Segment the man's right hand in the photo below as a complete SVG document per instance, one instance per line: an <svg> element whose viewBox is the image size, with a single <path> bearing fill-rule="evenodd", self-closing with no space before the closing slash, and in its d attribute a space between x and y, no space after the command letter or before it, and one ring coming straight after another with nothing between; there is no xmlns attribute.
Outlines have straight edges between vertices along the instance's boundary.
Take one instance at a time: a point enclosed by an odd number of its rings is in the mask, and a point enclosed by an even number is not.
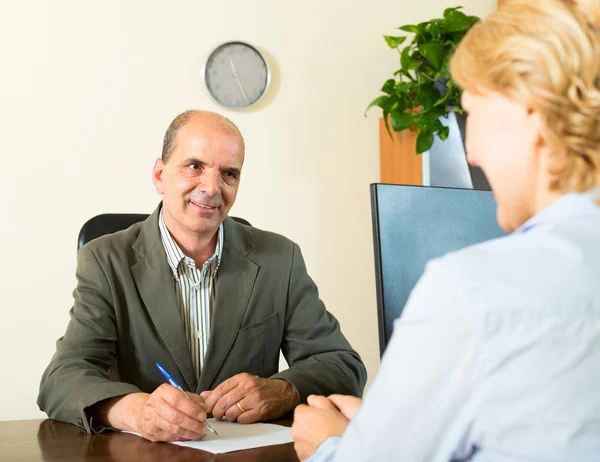
<svg viewBox="0 0 600 462"><path fill-rule="evenodd" d="M104 401L94 406L94 413L99 421L117 429L130 431L138 433L150 441L174 441L199 440L205 437L209 431L204 424L207 417L206 406L202 397L191 393L187 393L190 399L186 398L180 390L168 384L163 384L151 394L141 393L134 393Z"/></svg>

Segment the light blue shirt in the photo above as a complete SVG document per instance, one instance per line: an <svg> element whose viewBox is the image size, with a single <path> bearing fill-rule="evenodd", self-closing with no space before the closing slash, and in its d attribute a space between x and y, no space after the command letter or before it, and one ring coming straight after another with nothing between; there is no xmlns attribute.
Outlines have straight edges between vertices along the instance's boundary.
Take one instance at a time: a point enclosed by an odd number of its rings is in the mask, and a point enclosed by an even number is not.
<svg viewBox="0 0 600 462"><path fill-rule="evenodd" d="M368 392L361 409L342 436L327 439L308 461L312 462L385 461L431 462L467 461L478 462L600 462L600 209L593 201L600 193L596 190L592 193L564 195L509 236L470 247L430 262L410 298L401 318L396 321L393 336L383 357L380 370Z"/></svg>

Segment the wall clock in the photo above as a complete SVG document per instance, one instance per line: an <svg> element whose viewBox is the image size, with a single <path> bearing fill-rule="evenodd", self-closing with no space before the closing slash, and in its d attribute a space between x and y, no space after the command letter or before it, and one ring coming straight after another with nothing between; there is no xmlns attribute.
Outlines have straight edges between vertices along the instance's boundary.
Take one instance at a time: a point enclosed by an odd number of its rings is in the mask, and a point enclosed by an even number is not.
<svg viewBox="0 0 600 462"><path fill-rule="evenodd" d="M256 48L244 42L232 41L221 45L211 52L206 61L203 71L203 77L208 90L212 97L220 104L231 109L244 109L255 105L265 94L269 86L271 78L270 70L266 59Z"/></svg>

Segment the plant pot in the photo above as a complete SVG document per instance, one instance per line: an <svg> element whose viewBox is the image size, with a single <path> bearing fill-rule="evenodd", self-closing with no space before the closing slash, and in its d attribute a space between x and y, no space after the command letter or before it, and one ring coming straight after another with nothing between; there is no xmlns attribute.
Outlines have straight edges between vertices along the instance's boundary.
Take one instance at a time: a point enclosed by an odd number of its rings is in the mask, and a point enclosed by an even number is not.
<svg viewBox="0 0 600 462"><path fill-rule="evenodd" d="M379 122L380 158L380 181L383 183L417 185L423 185L422 160L421 156L416 154L416 141L417 137L409 130L405 130L401 132L396 132L392 131L392 139L385 126L384 119L380 117Z"/></svg>

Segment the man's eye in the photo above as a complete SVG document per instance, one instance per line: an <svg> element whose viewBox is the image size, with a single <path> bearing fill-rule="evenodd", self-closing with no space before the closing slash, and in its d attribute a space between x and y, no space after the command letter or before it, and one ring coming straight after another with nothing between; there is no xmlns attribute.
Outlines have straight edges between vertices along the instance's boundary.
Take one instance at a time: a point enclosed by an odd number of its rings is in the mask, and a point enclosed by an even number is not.
<svg viewBox="0 0 600 462"><path fill-rule="evenodd" d="M199 164L192 163L194 164L190 164L189 167L191 169L196 170L200 169L200 168Z"/></svg>
<svg viewBox="0 0 600 462"><path fill-rule="evenodd" d="M237 174L233 172L225 172L225 176L229 178L237 178Z"/></svg>

